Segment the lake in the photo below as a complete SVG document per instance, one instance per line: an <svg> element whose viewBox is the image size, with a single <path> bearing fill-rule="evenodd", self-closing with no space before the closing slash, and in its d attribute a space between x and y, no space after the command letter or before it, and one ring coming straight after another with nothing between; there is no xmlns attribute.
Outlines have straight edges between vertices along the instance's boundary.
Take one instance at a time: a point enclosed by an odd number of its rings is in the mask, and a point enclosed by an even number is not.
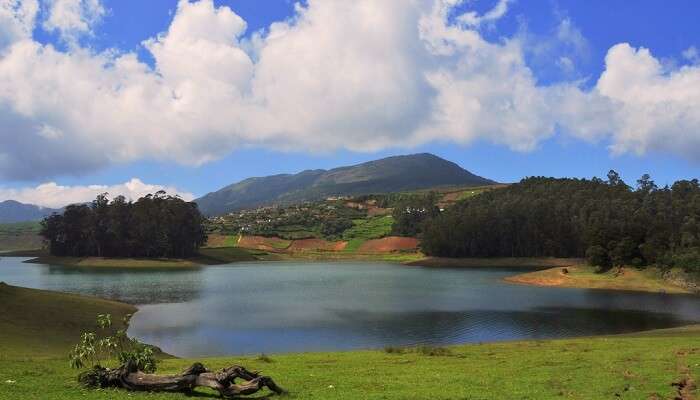
<svg viewBox="0 0 700 400"><path fill-rule="evenodd" d="M12 285L85 294L132 303L140 308L131 321L129 334L175 355L184 357L303 351L316 351L430 344L452 344L524 339L539 339L620 333L677 326L700 321L700 298L695 296L594 290L534 287L508 284L501 279L524 270L507 269L437 269L381 263L328 262L310 263L285 262L265 263L243 263L186 270L80 269L22 263L22 258L2 257L0 261L0 280Z"/></svg>

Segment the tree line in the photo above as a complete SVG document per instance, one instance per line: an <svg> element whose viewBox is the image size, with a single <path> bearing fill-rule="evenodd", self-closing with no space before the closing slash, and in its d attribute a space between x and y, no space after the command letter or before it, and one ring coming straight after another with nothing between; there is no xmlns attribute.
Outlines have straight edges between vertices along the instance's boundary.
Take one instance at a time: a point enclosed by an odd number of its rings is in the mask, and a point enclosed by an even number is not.
<svg viewBox="0 0 700 400"><path fill-rule="evenodd" d="M697 179L676 181L673 185L660 188L645 174L634 188L626 184L615 171L610 171L607 179L564 179L532 177L502 189L492 190L460 202L443 212L431 217L424 216L417 232L422 235L422 249L427 255L453 257L586 257L591 264L606 268L620 265L681 267L689 271L700 271L700 186Z"/></svg>
<svg viewBox="0 0 700 400"><path fill-rule="evenodd" d="M89 204L77 204L67 206L62 214L54 213L42 221L40 234L48 244L51 255L62 256L84 257L88 256L109 257L184 258L193 256L206 241L207 237L204 226L205 219L194 202L187 202L176 196L167 195L163 190L140 198L136 202L128 201L122 196L116 197L110 202L106 193L102 194Z"/></svg>

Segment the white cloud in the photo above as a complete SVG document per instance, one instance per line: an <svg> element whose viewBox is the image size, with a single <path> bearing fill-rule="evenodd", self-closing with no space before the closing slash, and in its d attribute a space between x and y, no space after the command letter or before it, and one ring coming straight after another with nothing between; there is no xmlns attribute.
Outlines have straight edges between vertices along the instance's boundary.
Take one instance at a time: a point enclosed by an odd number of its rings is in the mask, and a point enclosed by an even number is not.
<svg viewBox="0 0 700 400"><path fill-rule="evenodd" d="M62 38L70 44L75 45L77 40L80 35L91 34L94 25L100 21L105 14L105 10L100 0L47 0L48 4L49 12L48 18L43 22L43 28L48 31L58 31Z"/></svg>
<svg viewBox="0 0 700 400"><path fill-rule="evenodd" d="M638 154L654 151L682 155L690 159L698 160L700 156L700 66L685 66L671 70L665 70L659 60L655 58L648 49L642 48L636 49L625 43L611 47L606 57L606 68L597 83L596 91L613 103L614 117L610 120L611 130L612 150L616 153L632 152Z"/></svg>
<svg viewBox="0 0 700 400"><path fill-rule="evenodd" d="M39 8L38 0L0 0L0 56L4 49L13 43L19 40L30 38Z"/></svg>
<svg viewBox="0 0 700 400"><path fill-rule="evenodd" d="M698 50L695 46L691 46L682 52L682 54L684 58L692 63L700 63L700 53Z"/></svg>
<svg viewBox="0 0 700 400"><path fill-rule="evenodd" d="M497 4L492 9L481 15L473 11L466 12L458 17L457 20L468 26L477 27L485 23L493 22L503 17L507 13L509 4L513 0L499 0Z"/></svg>
<svg viewBox="0 0 700 400"><path fill-rule="evenodd" d="M33 187L14 189L0 187L0 201L13 200L28 204L32 204L52 208L59 208L69 204L89 202L95 199L97 195L107 192L111 198L121 195L134 201L143 196L163 190L172 195L178 195L188 202L195 198L191 193L179 191L177 188L159 185L147 184L136 178L124 183L112 185L64 186L51 182L46 183Z"/></svg>
<svg viewBox="0 0 700 400"><path fill-rule="evenodd" d="M138 59L135 53L95 52L76 43L64 52L30 39L37 12L30 1L0 0L0 39L5 45L0 61L0 177L16 179L40 179L144 159L171 160L186 164L200 164L224 156L239 147L252 145L311 151L353 150L367 151L439 141L467 144L479 140L501 144L518 151L530 151L560 130L587 140L611 139L614 153L660 151L697 158L700 127L697 96L700 91L697 65L667 70L647 51L621 44L611 49L606 60L606 69L593 90L581 89L577 80L541 85L527 62L528 41L518 36L489 43L474 26L501 18L510 4L501 0L494 9L480 16L470 11L448 18L463 0L404 0L308 1L306 6L297 5L295 16L242 40L247 24L227 6L216 7L212 0L180 1L168 30L143 42L155 59L154 69ZM548 59L570 73L589 44L569 19L564 17L553 33L564 52ZM90 33L92 23L105 12L87 13L82 9L77 18L57 18L53 25L65 32ZM101 4L84 0L73 4Z"/></svg>

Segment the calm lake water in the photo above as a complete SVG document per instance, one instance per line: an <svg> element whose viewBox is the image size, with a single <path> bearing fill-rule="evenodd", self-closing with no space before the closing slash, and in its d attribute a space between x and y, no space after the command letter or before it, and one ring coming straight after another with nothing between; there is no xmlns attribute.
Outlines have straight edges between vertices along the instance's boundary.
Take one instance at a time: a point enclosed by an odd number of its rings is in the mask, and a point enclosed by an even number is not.
<svg viewBox="0 0 700 400"><path fill-rule="evenodd" d="M77 269L20 263L24 258L0 258L0 280L13 285L86 294L138 304L140 310L132 319L129 334L177 356L209 356L231 354L373 348L389 345L443 344L521 339L537 339L626 332L676 326L700 321L700 298L692 296L519 286L501 282L502 278L518 271L505 269L433 269L378 263L249 263L184 270Z"/></svg>

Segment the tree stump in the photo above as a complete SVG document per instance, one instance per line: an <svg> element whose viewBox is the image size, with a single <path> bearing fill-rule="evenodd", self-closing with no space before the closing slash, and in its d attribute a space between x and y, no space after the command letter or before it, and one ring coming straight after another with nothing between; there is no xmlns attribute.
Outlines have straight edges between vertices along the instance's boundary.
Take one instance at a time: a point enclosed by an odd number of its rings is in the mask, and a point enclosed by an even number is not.
<svg viewBox="0 0 700 400"><path fill-rule="evenodd" d="M190 393L197 387L205 387L215 390L224 398L237 398L255 393L266 388L277 394L282 394L286 392L280 387L268 376L262 376L257 372L251 372L241 366L232 366L213 373L200 363L195 363L180 374L170 375L164 375L148 374L138 371L134 363L130 362L116 369L109 369L98 366L81 374L78 379L84 386L96 388L105 388L114 387L134 391L165 392L175 392ZM241 383L236 384L236 379L242 379Z"/></svg>

